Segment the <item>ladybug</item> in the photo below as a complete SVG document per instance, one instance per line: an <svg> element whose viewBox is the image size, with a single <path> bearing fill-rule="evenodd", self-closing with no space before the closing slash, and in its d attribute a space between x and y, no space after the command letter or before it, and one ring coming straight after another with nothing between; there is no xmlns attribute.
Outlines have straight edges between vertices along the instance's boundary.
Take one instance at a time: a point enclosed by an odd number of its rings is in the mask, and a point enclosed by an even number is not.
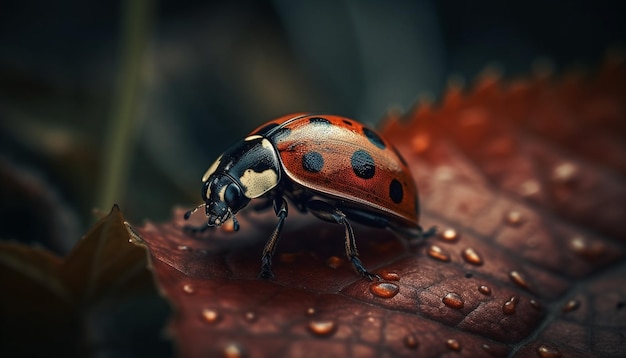
<svg viewBox="0 0 626 358"><path fill-rule="evenodd" d="M202 178L202 198L204 203L184 214L186 220L199 208L204 207L208 220L206 225L198 228L186 227L188 231L199 232L211 227L219 226L229 219L233 220L235 232L240 228L235 215L254 199L265 199L256 209L273 207L278 221L263 250L260 278L273 279L272 259L284 222L288 215L287 199L301 212L309 212L321 220L345 226L345 245L346 255L358 273L371 280L380 277L368 271L359 258L351 221L374 227L387 228L405 237L421 239L434 234L434 227L424 232L418 222L419 214L418 191L407 164L396 149L373 130L354 120L336 115L320 115L303 114L285 116L264 124L225 152L210 166Z"/></svg>

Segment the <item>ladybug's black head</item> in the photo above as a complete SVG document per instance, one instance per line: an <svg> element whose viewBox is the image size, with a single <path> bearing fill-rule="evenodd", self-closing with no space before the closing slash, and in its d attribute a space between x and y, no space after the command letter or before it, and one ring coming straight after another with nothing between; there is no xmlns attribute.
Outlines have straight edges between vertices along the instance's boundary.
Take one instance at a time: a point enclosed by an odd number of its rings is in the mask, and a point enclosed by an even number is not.
<svg viewBox="0 0 626 358"><path fill-rule="evenodd" d="M205 202L205 208L209 226L219 226L240 210L247 205L250 200L244 195L239 183L235 182L229 175L224 174L220 175L214 175L207 181L203 184L202 197Z"/></svg>
<svg viewBox="0 0 626 358"><path fill-rule="evenodd" d="M257 198L269 192L279 184L281 173L279 159L275 148L268 139L258 135L251 135L232 147L223 154L211 165L202 178L202 198L205 203L186 213L184 218L187 218L204 205L208 219L207 226L219 226L231 217L235 220L235 214L249 203L251 199ZM237 225L235 221L235 229Z"/></svg>

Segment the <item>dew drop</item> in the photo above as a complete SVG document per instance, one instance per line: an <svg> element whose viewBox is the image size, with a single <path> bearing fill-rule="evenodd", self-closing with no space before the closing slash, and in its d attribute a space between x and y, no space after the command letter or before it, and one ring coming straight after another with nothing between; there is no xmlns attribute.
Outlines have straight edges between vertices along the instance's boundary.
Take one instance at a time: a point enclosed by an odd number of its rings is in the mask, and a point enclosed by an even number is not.
<svg viewBox="0 0 626 358"><path fill-rule="evenodd" d="M242 347L235 343L228 343L224 348L222 353L224 358L239 358L244 357L244 352Z"/></svg>
<svg viewBox="0 0 626 358"><path fill-rule="evenodd" d="M326 261L327 266L332 267L330 268L336 269L340 267L343 263L343 259L339 258L341 257L334 256L330 256Z"/></svg>
<svg viewBox="0 0 626 358"><path fill-rule="evenodd" d="M447 293L442 300L443 303L447 306L451 308L459 309L463 308L464 304L464 301L461 296L456 293L450 292L452 293Z"/></svg>
<svg viewBox="0 0 626 358"><path fill-rule="evenodd" d="M435 245L431 245L428 249L427 253L430 257L440 261L447 262L451 261L450 255L444 250L440 247Z"/></svg>
<svg viewBox="0 0 626 358"><path fill-rule="evenodd" d="M446 346L451 350L458 351L461 349L461 345L459 341L455 339L448 339L446 342Z"/></svg>
<svg viewBox="0 0 626 358"><path fill-rule="evenodd" d="M520 194L523 196L527 197L532 196L536 194L540 191L540 184L535 180L531 180L524 181L521 186L519 190Z"/></svg>
<svg viewBox="0 0 626 358"><path fill-rule="evenodd" d="M446 181L450 181L454 178L455 174L453 169L447 166L439 166L435 171L434 175L434 179L437 181L445 182Z"/></svg>
<svg viewBox="0 0 626 358"><path fill-rule="evenodd" d="M311 307L309 307L308 309L307 307L306 314L309 315L314 315L316 312L315 308Z"/></svg>
<svg viewBox="0 0 626 358"><path fill-rule="evenodd" d="M563 306L562 311L565 313L573 311L577 309L579 309L578 308L580 304L578 300L570 300Z"/></svg>
<svg viewBox="0 0 626 358"><path fill-rule="evenodd" d="M509 273L509 275L510 279L517 285L522 288L529 290L530 288L528 281L526 279L519 271L514 270Z"/></svg>
<svg viewBox="0 0 626 358"><path fill-rule="evenodd" d="M514 210L508 212L505 216L505 223L510 226L520 226L523 222L523 216L521 212Z"/></svg>
<svg viewBox="0 0 626 358"><path fill-rule="evenodd" d="M209 323L215 323L220 319L220 315L219 314L216 310L210 309L203 309L202 312L202 316L205 321Z"/></svg>
<svg viewBox="0 0 626 358"><path fill-rule="evenodd" d="M537 349L537 353L539 357L544 358L556 358L561 357L561 352L556 349L551 347L544 344L541 344Z"/></svg>
<svg viewBox="0 0 626 358"><path fill-rule="evenodd" d="M441 233L441 237L443 240L450 241L456 241L458 240L460 236L458 232L455 229L451 228L447 228Z"/></svg>
<svg viewBox="0 0 626 358"><path fill-rule="evenodd" d="M249 322L254 322L257 320L257 316L256 313L252 312L253 311L249 311L244 314L244 316L245 320Z"/></svg>
<svg viewBox="0 0 626 358"><path fill-rule="evenodd" d="M531 299L530 301L530 305L535 309L540 311L541 310L543 309L542 304L538 301L534 299Z"/></svg>
<svg viewBox="0 0 626 358"><path fill-rule="evenodd" d="M576 178L578 171L577 166L572 163L566 162L560 164L554 168L552 175L552 180L557 183L563 184L570 183Z"/></svg>
<svg viewBox="0 0 626 358"><path fill-rule="evenodd" d="M400 276L398 273L385 270L383 270L380 275L382 279L390 281L398 281L400 280Z"/></svg>
<svg viewBox="0 0 626 358"><path fill-rule="evenodd" d="M478 291L483 294L486 295L491 295L491 288L487 286L483 285L482 285L478 287Z"/></svg>
<svg viewBox="0 0 626 358"><path fill-rule="evenodd" d="M494 355L496 353L492 347L490 345L486 344L482 344L481 348L485 351L491 355Z"/></svg>
<svg viewBox="0 0 626 358"><path fill-rule="evenodd" d="M183 291L188 294L192 294L195 293L195 288L190 284L187 284L183 285Z"/></svg>
<svg viewBox="0 0 626 358"><path fill-rule="evenodd" d="M372 294L379 297L384 298L391 298L398 294L399 290L399 286L393 283L387 282L375 282L369 285L369 289Z"/></svg>
<svg viewBox="0 0 626 358"><path fill-rule="evenodd" d="M506 315L510 315L515 314L516 310L516 307L519 301L519 298L515 296L512 296L509 300L505 302L502 308L504 314Z"/></svg>
<svg viewBox="0 0 626 358"><path fill-rule="evenodd" d="M481 256L472 248L467 248L462 251L462 256L465 261L471 264L476 265L478 266L483 264L483 260Z"/></svg>
<svg viewBox="0 0 626 358"><path fill-rule="evenodd" d="M404 345L411 349L416 349L418 346L419 345L417 340L415 336L411 334L408 335L404 337Z"/></svg>
<svg viewBox="0 0 626 358"><path fill-rule="evenodd" d="M411 140L411 146L414 152L419 154L425 151L429 148L430 144L430 136L425 133L421 133L417 135Z"/></svg>
<svg viewBox="0 0 626 358"><path fill-rule="evenodd" d="M590 242L583 237L577 236L572 238L570 242L570 246L575 253L585 259L590 260L594 260L602 256L605 252L605 247L603 243L597 242Z"/></svg>
<svg viewBox="0 0 626 358"><path fill-rule="evenodd" d="M321 336L328 336L333 334L336 330L336 323L332 321L310 321L307 327L310 332L316 335Z"/></svg>

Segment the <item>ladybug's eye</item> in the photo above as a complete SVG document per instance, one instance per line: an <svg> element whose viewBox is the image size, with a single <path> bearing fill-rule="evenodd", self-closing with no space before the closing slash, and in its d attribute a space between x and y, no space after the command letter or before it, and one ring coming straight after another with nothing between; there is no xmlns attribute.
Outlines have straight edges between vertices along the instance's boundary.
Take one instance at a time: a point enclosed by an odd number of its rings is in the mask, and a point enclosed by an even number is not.
<svg viewBox="0 0 626 358"><path fill-rule="evenodd" d="M227 186L224 196L224 199L227 205L233 209L237 209L243 204L242 199L244 199L240 187L236 183L232 183Z"/></svg>

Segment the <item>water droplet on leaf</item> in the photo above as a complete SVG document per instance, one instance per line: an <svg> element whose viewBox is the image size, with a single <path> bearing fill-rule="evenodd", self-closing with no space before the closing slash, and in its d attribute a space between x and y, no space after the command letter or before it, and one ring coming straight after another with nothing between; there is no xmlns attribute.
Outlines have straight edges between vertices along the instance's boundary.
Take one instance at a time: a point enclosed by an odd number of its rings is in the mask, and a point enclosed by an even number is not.
<svg viewBox="0 0 626 358"><path fill-rule="evenodd" d="M506 315L510 315L515 314L517 305L519 301L519 297L514 296L504 303L502 309L504 314Z"/></svg>
<svg viewBox="0 0 626 358"><path fill-rule="evenodd" d="M556 349L551 347L544 344L541 344L537 349L537 353L539 357L544 358L557 358L561 357L561 353Z"/></svg>
<svg viewBox="0 0 626 358"><path fill-rule="evenodd" d="M604 254L606 249L604 244L600 242L590 242L581 236L575 236L570 242L570 246L575 253L585 259L590 260L594 260L599 258Z"/></svg>
<svg viewBox="0 0 626 358"><path fill-rule="evenodd" d="M451 292L452 293L447 293L442 300L443 303L447 306L452 308L459 309L463 308L464 304L464 301L461 296L455 293Z"/></svg>
<svg viewBox="0 0 626 358"><path fill-rule="evenodd" d="M519 192L522 196L527 197L532 196L536 194L540 191L540 184L535 180L531 179L524 182L521 186L519 190Z"/></svg>
<svg viewBox="0 0 626 358"><path fill-rule="evenodd" d="M224 358L240 358L244 357L244 352L242 347L235 343L229 343L229 344L225 346L222 353Z"/></svg>
<svg viewBox="0 0 626 358"><path fill-rule="evenodd" d="M205 321L209 323L215 323L220 319L220 315L219 314L216 310L210 309L203 309L202 312L202 316Z"/></svg>
<svg viewBox="0 0 626 358"><path fill-rule="evenodd" d="M565 313L570 312L576 310L579 306L580 305L579 301L575 300L570 300L563 306L562 311Z"/></svg>
<svg viewBox="0 0 626 358"><path fill-rule="evenodd" d="M399 281L400 279L400 277L398 273L385 270L383 270L380 275L382 279L390 281Z"/></svg>
<svg viewBox="0 0 626 358"><path fill-rule="evenodd" d="M443 240L450 241L454 241L458 240L460 236L458 232L455 229L451 228L447 228L441 233L441 237Z"/></svg>
<svg viewBox="0 0 626 358"><path fill-rule="evenodd" d="M244 318L249 322L255 322L257 318L257 317L256 313L252 312L253 311L249 311L244 314Z"/></svg>
<svg viewBox="0 0 626 358"><path fill-rule="evenodd" d="M410 334L406 336L405 335L404 342L405 346L406 346L409 348L414 349L418 347L418 342L415 336L411 334Z"/></svg>
<svg viewBox="0 0 626 358"><path fill-rule="evenodd" d="M566 162L560 164L554 168L552 175L552 180L557 183L563 184L570 183L576 178L578 171L577 166L572 163Z"/></svg>
<svg viewBox="0 0 626 358"><path fill-rule="evenodd" d="M532 299L530 300L530 304L534 309L538 310L542 310L542 304L538 301L534 299Z"/></svg>
<svg viewBox="0 0 626 358"><path fill-rule="evenodd" d="M451 350L458 351L461 349L461 344L455 339L448 339L446 342L446 346Z"/></svg>
<svg viewBox="0 0 626 358"><path fill-rule="evenodd" d="M428 249L427 253L430 257L440 261L447 262L451 261L450 255L444 250L440 247L435 245L431 245Z"/></svg>
<svg viewBox="0 0 626 358"><path fill-rule="evenodd" d="M491 295L491 290L488 286L482 285L478 287L478 291L483 294L486 295Z"/></svg>
<svg viewBox="0 0 626 358"><path fill-rule="evenodd" d="M393 283L387 282L377 282L370 284L369 288L371 293L378 297L385 298L391 298L398 294L399 290L399 286Z"/></svg>
<svg viewBox="0 0 626 358"><path fill-rule="evenodd" d="M184 285L183 286L183 291L188 294L192 294L196 292L195 291L194 287L190 284L186 284Z"/></svg>
<svg viewBox="0 0 626 358"><path fill-rule="evenodd" d="M523 222L523 216L521 212L514 210L508 212L505 216L505 223L510 226L520 226Z"/></svg>
<svg viewBox="0 0 626 358"><path fill-rule="evenodd" d="M339 268L343 263L343 259L340 258L336 256L330 256L326 261L327 266L328 266L335 269Z"/></svg>
<svg viewBox="0 0 626 358"><path fill-rule="evenodd" d="M470 248L467 248L462 251L462 256L465 261L471 264L476 265L478 266L483 264L483 261L481 257L474 249Z"/></svg>
<svg viewBox="0 0 626 358"><path fill-rule="evenodd" d="M321 336L328 336L334 333L337 327L335 322L331 321L311 321L307 326L310 332L316 335Z"/></svg>
<svg viewBox="0 0 626 358"><path fill-rule="evenodd" d="M529 290L530 288L529 284L525 277L518 271L512 270L509 274L510 279L517 285L522 288Z"/></svg>

